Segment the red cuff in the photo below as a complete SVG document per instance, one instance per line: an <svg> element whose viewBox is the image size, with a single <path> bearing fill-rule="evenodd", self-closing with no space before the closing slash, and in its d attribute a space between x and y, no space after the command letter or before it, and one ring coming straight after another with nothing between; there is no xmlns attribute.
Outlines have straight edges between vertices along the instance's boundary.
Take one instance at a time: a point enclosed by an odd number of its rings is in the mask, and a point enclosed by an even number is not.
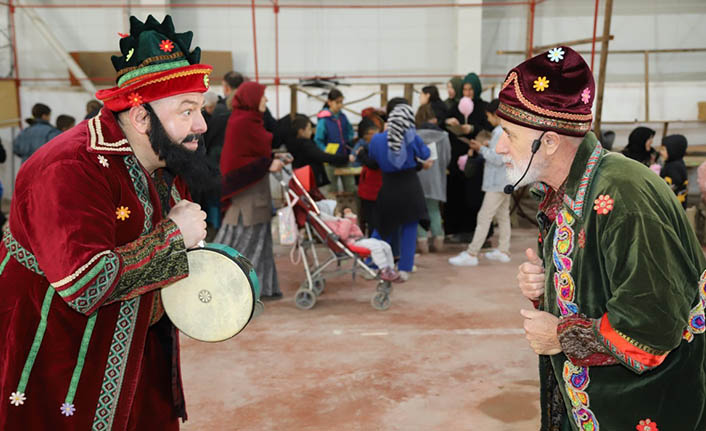
<svg viewBox="0 0 706 431"><path fill-rule="evenodd" d="M659 351L648 346L642 344L613 328L609 321L607 313L594 322L594 332L601 343L622 363L639 374L659 366L667 356L670 351Z"/></svg>

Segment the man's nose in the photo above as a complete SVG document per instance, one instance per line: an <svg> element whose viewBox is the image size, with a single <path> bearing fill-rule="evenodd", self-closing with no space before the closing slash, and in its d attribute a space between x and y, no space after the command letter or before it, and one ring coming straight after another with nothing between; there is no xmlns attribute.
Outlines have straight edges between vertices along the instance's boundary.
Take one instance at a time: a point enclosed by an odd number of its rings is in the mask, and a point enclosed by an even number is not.
<svg viewBox="0 0 706 431"><path fill-rule="evenodd" d="M496 153L502 155L508 154L509 150L509 139L506 133L504 132L503 132L497 143L496 148Z"/></svg>
<svg viewBox="0 0 706 431"><path fill-rule="evenodd" d="M195 134L201 134L205 133L207 129L207 125L201 111L199 110L195 116L194 121L192 125L192 132Z"/></svg>

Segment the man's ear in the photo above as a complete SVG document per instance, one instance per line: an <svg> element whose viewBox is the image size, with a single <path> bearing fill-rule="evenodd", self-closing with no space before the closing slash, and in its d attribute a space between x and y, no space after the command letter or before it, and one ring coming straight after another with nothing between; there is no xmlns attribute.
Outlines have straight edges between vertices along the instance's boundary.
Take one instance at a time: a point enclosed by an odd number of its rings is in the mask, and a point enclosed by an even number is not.
<svg viewBox="0 0 706 431"><path fill-rule="evenodd" d="M141 105L130 108L128 112L128 117L131 124L136 131L144 135L148 134L150 127L150 121L149 114L145 108Z"/></svg>
<svg viewBox="0 0 706 431"><path fill-rule="evenodd" d="M561 141L560 136L555 132L551 131L547 131L542 139L542 144L541 144L544 149L545 153L549 156L554 155L558 151Z"/></svg>

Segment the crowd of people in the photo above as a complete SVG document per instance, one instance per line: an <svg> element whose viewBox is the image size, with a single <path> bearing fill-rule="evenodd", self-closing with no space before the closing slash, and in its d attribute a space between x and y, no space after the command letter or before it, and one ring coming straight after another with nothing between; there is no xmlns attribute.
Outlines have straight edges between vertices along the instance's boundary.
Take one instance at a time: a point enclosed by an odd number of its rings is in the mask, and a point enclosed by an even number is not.
<svg viewBox="0 0 706 431"><path fill-rule="evenodd" d="M290 162L295 169L307 166L311 168L317 187L327 196L355 195L359 203L355 220L364 236L388 242L393 252L400 281L408 280L415 269L415 254L443 251L446 242L467 243L467 249L447 261L453 266L477 266L481 257L500 263L509 263L511 230L510 213L511 196L503 191L507 184L506 161L495 150L503 131L497 113L499 100L483 100L481 80L475 73L449 79L446 87L447 97L443 100L436 85L424 86L419 93L419 107L413 111L410 101L399 97L389 100L385 107L371 107L364 110L356 128L344 111L344 95L338 88L331 89L321 110L315 116L315 123L303 112L275 120L268 109L264 86L249 81L233 70L224 76L222 97L207 92L204 113L208 126L205 136L205 150L212 165L220 170L224 186L221 194L205 193L199 201L207 211L209 224L217 231L216 240L244 252L253 260L262 283L264 298L281 298L272 248L271 219L274 210L270 194L268 174L278 172ZM681 135L665 137L662 151L652 150L654 131L645 127L639 127L632 132L624 154L650 166L669 183L681 201L685 204L687 179L683 158L687 140ZM336 170L344 167L361 168L357 170Z"/></svg>
<svg viewBox="0 0 706 431"><path fill-rule="evenodd" d="M340 194L355 195L359 203L355 219L364 236L386 241L392 248L397 268L391 277L405 282L416 269L414 255L442 251L446 242L468 243L464 251L447 260L454 266L477 266L481 255L489 261L510 262L510 196L502 191L507 184L506 162L495 150L502 131L497 111L500 102L496 99L488 102L483 99L480 79L475 73L451 78L446 84L447 98L443 101L437 85L424 86L419 93L419 106L415 113L407 99L392 98L385 107L366 108L356 128L343 111L344 95L336 88L330 90L314 124L306 114L287 115L277 121L268 110L264 85L248 81L238 72L230 71L223 78L223 96L207 91L202 112L208 128L204 134L201 147L214 173L218 172L222 181L222 189L197 189L191 192L207 214L207 221L216 232L215 241L229 245L250 257L262 284L264 298L282 298L274 261L271 222L274 209L270 193L269 173L275 173L291 162L293 169L310 166L319 190L333 199ZM688 181L684 157L688 141L681 134L664 137L660 149L654 149L655 130L640 126L633 130L622 153L626 156L648 166L668 183L685 209ZM13 141L13 152L25 161L41 146L76 124L73 116L58 115L55 126L50 123L52 109L39 102L33 107L29 125ZM85 120L98 114L102 106L97 100L87 102ZM361 168L338 176L336 169L343 167ZM497 231L497 247L490 246Z"/></svg>

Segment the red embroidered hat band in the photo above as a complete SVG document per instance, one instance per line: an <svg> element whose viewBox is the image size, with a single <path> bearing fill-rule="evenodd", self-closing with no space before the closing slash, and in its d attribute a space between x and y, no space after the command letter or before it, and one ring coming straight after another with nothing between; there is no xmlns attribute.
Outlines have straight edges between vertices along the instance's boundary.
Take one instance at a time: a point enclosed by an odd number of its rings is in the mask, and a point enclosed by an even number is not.
<svg viewBox="0 0 706 431"><path fill-rule="evenodd" d="M592 73L582 57L569 47L561 46L550 50L520 64L509 72L499 95L500 104L497 113L502 119L527 127L544 131L554 131L561 134L582 137L590 130L592 121L591 108L594 100L595 86Z"/></svg>
<svg viewBox="0 0 706 431"><path fill-rule="evenodd" d="M176 33L171 17L167 15L161 24L151 14L144 23L134 17L130 18L130 34L123 37L120 42L121 56L113 56L111 60L117 73L117 87L98 91L95 96L103 102L108 109L117 112L155 100L190 92L206 92L210 87L209 76L212 70L211 66L199 63L201 50L197 46L193 51L189 51L193 32Z"/></svg>

